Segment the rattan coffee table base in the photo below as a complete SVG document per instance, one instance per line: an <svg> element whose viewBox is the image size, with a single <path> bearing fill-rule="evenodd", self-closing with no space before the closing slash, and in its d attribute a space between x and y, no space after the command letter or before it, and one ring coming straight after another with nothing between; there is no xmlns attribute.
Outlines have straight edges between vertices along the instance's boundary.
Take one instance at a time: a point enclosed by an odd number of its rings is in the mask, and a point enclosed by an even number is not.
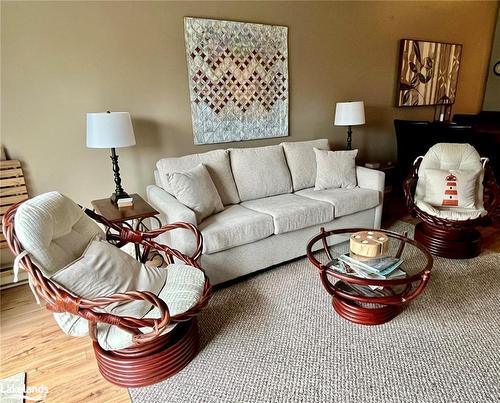
<svg viewBox="0 0 500 403"><path fill-rule="evenodd" d="M398 241L391 255L396 259L401 259L406 246L417 249L420 255L420 259L411 259L417 262L415 266L408 265L399 269L404 272L396 278L369 278L365 275L359 275L348 268L337 267L335 261L340 260L333 255L343 252L335 251L328 245L328 238L335 235L344 235L364 231L373 231L373 229L361 228L343 228L326 231L321 227L320 233L309 241L306 250L308 259L319 271L321 282L326 291L331 295L333 308L340 316L354 323L364 325L378 325L388 322L398 315L410 301L417 297L424 289L430 277L433 259L428 250L420 243L407 237L407 233L401 234L381 229L376 230ZM313 253L320 241L323 247L323 256Z"/></svg>
<svg viewBox="0 0 500 403"><path fill-rule="evenodd" d="M399 314L402 309L401 305L381 305L369 307L368 305L373 305L371 304L365 304L365 306L349 300L338 295L334 295L332 298L332 305L335 311L343 318L354 323L364 325L378 325L383 324L391 320Z"/></svg>

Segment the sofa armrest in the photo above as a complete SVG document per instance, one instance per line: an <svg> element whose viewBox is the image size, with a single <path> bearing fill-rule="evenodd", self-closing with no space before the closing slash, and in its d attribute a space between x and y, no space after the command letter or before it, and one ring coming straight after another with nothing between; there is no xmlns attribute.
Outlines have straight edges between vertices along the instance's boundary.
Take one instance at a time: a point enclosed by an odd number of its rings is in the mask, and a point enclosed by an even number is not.
<svg viewBox="0 0 500 403"><path fill-rule="evenodd" d="M163 225L179 222L183 222L197 225L196 217L194 211L181 203L172 195L156 185L149 185L146 189L147 197L148 201L160 214L159 218ZM196 243L190 231L185 229L180 229L166 233L159 236L159 243L163 243L178 250L186 255L191 256L196 249Z"/></svg>
<svg viewBox="0 0 500 403"><path fill-rule="evenodd" d="M377 229L381 227L382 215L383 204L384 198L385 176L384 172L359 166L357 166L356 171L358 186L362 188L376 190L379 192L380 198L380 203L375 209L374 225L373 227Z"/></svg>
<svg viewBox="0 0 500 403"><path fill-rule="evenodd" d="M362 188L376 190L380 191L383 195L385 183L385 174L384 172L359 166L357 166L356 169L357 180L358 186Z"/></svg>
<svg viewBox="0 0 500 403"><path fill-rule="evenodd" d="M196 218L194 211L181 203L173 196L163 189L155 185L149 185L146 190L148 201L154 208L158 210L165 220L166 221L161 220L164 224L168 224L181 221L197 225Z"/></svg>

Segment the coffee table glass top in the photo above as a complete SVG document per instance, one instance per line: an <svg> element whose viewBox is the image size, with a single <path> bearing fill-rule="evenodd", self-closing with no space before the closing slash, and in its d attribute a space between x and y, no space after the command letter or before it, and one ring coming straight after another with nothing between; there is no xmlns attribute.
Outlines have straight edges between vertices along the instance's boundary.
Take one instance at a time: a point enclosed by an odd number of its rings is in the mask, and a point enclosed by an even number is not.
<svg viewBox="0 0 500 403"><path fill-rule="evenodd" d="M357 296L377 298L403 294L409 291L412 283L420 280L425 272L429 272L432 266L432 257L424 247L404 234L395 233L390 231L357 228L355 229L342 229L321 233L312 240L309 245L312 250L320 248L320 251L310 254L309 258L316 267L322 268L330 283L335 286L337 291ZM374 270L370 272L355 267L359 256L353 255L350 251L350 240L353 234L363 230L374 235L383 235L379 238L388 242L388 249L379 260L388 268L380 271ZM335 245L329 245L337 240L345 240ZM356 258L354 264L350 263L350 258ZM367 260L373 266L373 260ZM362 258L360 263L364 263Z"/></svg>

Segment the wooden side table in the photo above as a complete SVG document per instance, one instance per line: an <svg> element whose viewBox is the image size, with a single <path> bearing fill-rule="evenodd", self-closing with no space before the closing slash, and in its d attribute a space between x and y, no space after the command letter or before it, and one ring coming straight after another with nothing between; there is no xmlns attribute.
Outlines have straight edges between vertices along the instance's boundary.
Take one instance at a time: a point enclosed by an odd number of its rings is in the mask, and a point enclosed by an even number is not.
<svg viewBox="0 0 500 403"><path fill-rule="evenodd" d="M163 225L157 215L161 214L145 201L142 197L137 194L133 194L129 196L133 198L133 206L120 208L111 202L110 198L95 200L91 201L91 204L95 212L106 218L109 221L122 224L134 230L150 230L143 221L149 218L155 220L159 226ZM147 260L149 250L143 250L142 255L140 250L139 245L135 245L136 258L143 263ZM108 227L106 233L109 233L110 229Z"/></svg>

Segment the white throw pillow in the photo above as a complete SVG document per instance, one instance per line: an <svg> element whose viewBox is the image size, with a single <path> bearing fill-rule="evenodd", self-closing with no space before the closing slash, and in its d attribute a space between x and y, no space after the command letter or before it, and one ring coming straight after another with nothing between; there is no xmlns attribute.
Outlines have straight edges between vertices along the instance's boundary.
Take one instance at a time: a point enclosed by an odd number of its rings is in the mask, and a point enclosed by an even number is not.
<svg viewBox="0 0 500 403"><path fill-rule="evenodd" d="M425 169L425 194L424 201L432 206L447 207L476 208L476 189L480 172L476 170L453 170Z"/></svg>
<svg viewBox="0 0 500 403"><path fill-rule="evenodd" d="M314 148L317 168L316 173L315 190L322 190L332 188L340 188L351 189L357 186L355 161L358 151L359 150L338 151L327 151Z"/></svg>
<svg viewBox="0 0 500 403"><path fill-rule="evenodd" d="M188 207L195 212L197 222L200 223L203 219L223 210L224 208L220 197L207 169L202 163L189 170L184 172L170 173L166 174L166 179L173 194L180 202Z"/></svg>
<svg viewBox="0 0 500 403"><path fill-rule="evenodd" d="M184 172L189 170L202 163L207 169L213 181L221 199L224 205L234 204L238 204L240 201L230 165L228 150L214 150L205 153L188 155L180 157L170 158L164 158L158 161L156 165L158 170L161 186L168 192L173 194L166 179L167 173Z"/></svg>

